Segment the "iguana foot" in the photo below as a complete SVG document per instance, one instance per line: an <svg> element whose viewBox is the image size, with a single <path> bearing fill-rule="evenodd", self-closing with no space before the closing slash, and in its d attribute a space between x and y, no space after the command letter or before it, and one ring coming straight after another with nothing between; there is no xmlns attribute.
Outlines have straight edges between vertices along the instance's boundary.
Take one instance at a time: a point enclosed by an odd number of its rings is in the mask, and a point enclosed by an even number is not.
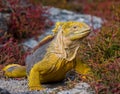
<svg viewBox="0 0 120 94"><path fill-rule="evenodd" d="M40 91L38 90L44 90L46 88L42 87L39 86L38 88L38 86L34 87L36 86L32 87L30 87L29 90L31 91L36 90Z"/></svg>
<svg viewBox="0 0 120 94"><path fill-rule="evenodd" d="M88 80L92 81L94 76L92 73L88 75L83 75L81 76L82 80Z"/></svg>

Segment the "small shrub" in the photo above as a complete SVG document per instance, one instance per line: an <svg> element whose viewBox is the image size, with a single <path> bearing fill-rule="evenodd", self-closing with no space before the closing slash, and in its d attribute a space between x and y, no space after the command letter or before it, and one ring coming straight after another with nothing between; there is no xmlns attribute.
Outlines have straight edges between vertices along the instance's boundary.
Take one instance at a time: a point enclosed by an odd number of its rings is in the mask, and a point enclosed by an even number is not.
<svg viewBox="0 0 120 94"><path fill-rule="evenodd" d="M22 1L24 0L3 0L7 2L4 4L3 5L12 12L11 13L10 19L8 23L8 31L11 35L17 39L28 38L34 36L40 35L46 27L46 26L50 25L50 21L51 20L47 19L48 14L47 12L47 8L43 8L41 4L37 5L32 4L31 5L30 0Z"/></svg>
<svg viewBox="0 0 120 94"><path fill-rule="evenodd" d="M0 11L3 12L7 12L7 14L9 9L10 17L10 18L7 23L8 23L8 31L6 31L0 30L0 32L6 32L2 35L4 36L0 36L0 65L2 66L13 63L17 63L23 65L25 64L24 60L28 52L25 52L23 48L20 43L22 39L31 37L35 37L43 33L44 29L51 25L52 22L47 18L48 16L47 8L43 8L41 4L36 4L30 0L0 0Z"/></svg>
<svg viewBox="0 0 120 94"><path fill-rule="evenodd" d="M9 40L0 47L0 65L4 65L2 66L9 64L15 63L23 65L25 64L25 61L24 60L27 54L25 52L23 48L20 44L17 44L19 43L12 38L9 39Z"/></svg>

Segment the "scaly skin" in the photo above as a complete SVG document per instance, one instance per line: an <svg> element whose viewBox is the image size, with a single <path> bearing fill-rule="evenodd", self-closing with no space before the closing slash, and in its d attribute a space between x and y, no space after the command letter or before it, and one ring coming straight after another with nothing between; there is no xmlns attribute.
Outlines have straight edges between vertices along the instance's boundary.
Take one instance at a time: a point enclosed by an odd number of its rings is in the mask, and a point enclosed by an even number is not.
<svg viewBox="0 0 120 94"><path fill-rule="evenodd" d="M35 64L32 68L30 72L30 74L28 78L29 80L29 86L30 90L40 90L45 89L41 86L41 82L42 83L54 82L63 80L65 77L66 73L72 69L75 69L75 71L81 74L87 74L91 73L91 69L85 64L81 62L76 59L78 48L79 50L79 46L80 40L87 36L90 32L90 27L84 23L76 22L68 21L70 22L60 22L56 23L56 26L54 30L53 30L55 38L53 40L49 46L47 50L47 52L42 60Z"/></svg>

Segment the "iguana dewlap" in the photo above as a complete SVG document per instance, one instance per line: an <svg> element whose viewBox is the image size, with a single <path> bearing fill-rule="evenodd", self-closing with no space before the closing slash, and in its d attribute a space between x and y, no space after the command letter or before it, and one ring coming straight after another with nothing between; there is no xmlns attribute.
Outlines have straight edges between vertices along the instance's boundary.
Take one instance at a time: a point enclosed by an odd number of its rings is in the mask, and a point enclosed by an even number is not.
<svg viewBox="0 0 120 94"><path fill-rule="evenodd" d="M60 81L64 79L66 75L66 73L72 69L73 69L78 73L83 74L87 74L91 73L91 69L85 64L82 62L77 60L77 53L80 45L80 41L90 33L90 27L86 24L82 22L79 22L69 21L67 22L57 22L55 27L53 30L54 34L54 38L49 45L47 49L47 51L42 60L41 60L35 64L34 64L29 73L28 79L29 81L28 85L31 91L32 90L42 90L43 88L41 85L41 83L45 83L52 82Z"/></svg>

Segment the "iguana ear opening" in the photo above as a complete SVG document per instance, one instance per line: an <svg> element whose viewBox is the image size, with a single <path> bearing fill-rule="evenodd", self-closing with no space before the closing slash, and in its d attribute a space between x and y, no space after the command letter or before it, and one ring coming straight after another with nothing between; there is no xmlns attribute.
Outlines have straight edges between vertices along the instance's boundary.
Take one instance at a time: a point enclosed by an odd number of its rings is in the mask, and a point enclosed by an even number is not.
<svg viewBox="0 0 120 94"><path fill-rule="evenodd" d="M55 35L64 24L66 22L57 22L54 29L52 31Z"/></svg>

